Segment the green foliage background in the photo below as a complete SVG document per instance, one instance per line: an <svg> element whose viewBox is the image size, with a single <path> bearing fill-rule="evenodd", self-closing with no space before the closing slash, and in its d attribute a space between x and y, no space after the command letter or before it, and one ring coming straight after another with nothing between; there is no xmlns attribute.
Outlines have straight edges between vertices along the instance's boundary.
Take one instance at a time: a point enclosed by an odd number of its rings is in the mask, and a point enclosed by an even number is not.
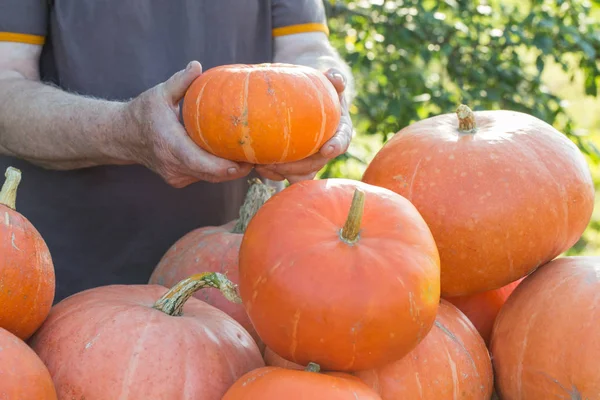
<svg viewBox="0 0 600 400"><path fill-rule="evenodd" d="M320 172L319 177L346 177L360 179L366 165L387 139L402 128L418 120L442 113L454 112L458 104L465 103L473 109L508 109L529 113L553 125L576 143L588 159L598 190L600 190L600 96L600 0L588 1L495 0L485 1L445 0L324 0L329 19L332 42L352 68L356 83L357 96L351 111L357 135L347 154L333 161ZM600 199L597 195L597 205L593 219L580 241L568 253L600 255Z"/></svg>

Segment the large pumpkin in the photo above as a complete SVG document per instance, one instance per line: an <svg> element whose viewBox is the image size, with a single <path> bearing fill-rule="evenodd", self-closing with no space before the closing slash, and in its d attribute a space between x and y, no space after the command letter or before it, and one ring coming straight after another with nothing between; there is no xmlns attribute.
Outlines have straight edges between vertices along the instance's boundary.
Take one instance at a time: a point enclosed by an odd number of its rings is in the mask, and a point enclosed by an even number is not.
<svg viewBox="0 0 600 400"><path fill-rule="evenodd" d="M222 158L255 164L268 164L290 162L300 160L318 152L322 145L335 134L341 115L340 100L335 88L322 72L308 66L274 63L247 65L236 64L215 67L206 71L191 84L184 98L182 113L186 130L193 141L203 149Z"/></svg>
<svg viewBox="0 0 600 400"><path fill-rule="evenodd" d="M315 361L325 370L347 371L370 368L402 357L421 341L433 325L439 302L439 258L432 235L422 218L410 202L393 192L357 181L341 179L323 179L297 183L274 195L257 213L248 226L240 250L240 293L251 321L266 345L286 359L302 365Z"/></svg>
<svg viewBox="0 0 600 400"><path fill-rule="evenodd" d="M265 367L257 369L248 373L238 380L227 392L222 400L278 400L282 399L291 400L320 399L335 400L382 400L377 394L364 383L350 375L336 372L324 373L319 373L319 366L310 362L305 370L293 370L277 367Z"/></svg>
<svg viewBox="0 0 600 400"><path fill-rule="evenodd" d="M379 368L353 373L379 393L383 400L412 399L434 400L453 399L489 400L493 390L493 376L492 365L486 345L471 322L452 304L442 300L434 326L422 342L406 357Z"/></svg>
<svg viewBox="0 0 600 400"><path fill-rule="evenodd" d="M270 198L274 191L272 187L262 183L259 179L253 179L244 202L240 210L240 219L219 227L201 227L185 235L173 244L163 256L150 278L149 283L171 287L183 279L197 273L203 272L216 271L226 275L234 284L238 284L238 259L240 244L248 223L260 207ZM217 291L197 291L194 296L222 310L239 322L253 337L261 349L264 347L260 338L255 331L242 304L235 303L228 300Z"/></svg>
<svg viewBox="0 0 600 400"><path fill-rule="evenodd" d="M568 249L579 239L590 220L594 202L594 188L588 165L578 148L564 135L548 124L530 115L505 110L472 112L467 106L460 106L455 114L445 114L422 120L403 129L391 138L376 155L364 173L363 181L390 189L408 198L418 209L431 229L439 250L441 262L441 291L443 297L460 296L499 288L521 278Z"/></svg>
<svg viewBox="0 0 600 400"><path fill-rule="evenodd" d="M260 351L251 336L234 320L223 312L191 296L195 290L203 288L218 288L231 299L235 299L234 287L223 275L216 273L202 273L184 280L169 290L159 285L113 285L89 289L66 298L53 308L47 320L31 339L30 344L47 366L55 384L60 399L126 399L130 400L161 399L220 400L227 388L248 371L264 366Z"/></svg>
<svg viewBox="0 0 600 400"><path fill-rule="evenodd" d="M494 323L499 312L509 296L523 279L523 278L497 289L463 296L445 298L465 314L473 324L484 340L487 346L489 344Z"/></svg>
<svg viewBox="0 0 600 400"><path fill-rule="evenodd" d="M30 221L16 210L16 199L18 187L21 180L21 172L17 169L10 167L5 172L6 179L0 192L0 326L24 340L28 339L39 327L48 315L55 296L55 272L50 252L43 238Z"/></svg>
<svg viewBox="0 0 600 400"><path fill-rule="evenodd" d="M47 368L31 348L23 341L5 329L0 328L0 399L5 400L35 399L36 400L56 400L57 398L55 389L50 375Z"/></svg>
<svg viewBox="0 0 600 400"><path fill-rule="evenodd" d="M491 350L496 378L496 388L501 399L521 399L534 400L559 399L599 399L600 392L600 257L560 257L541 267L521 282L508 299L498 315L492 335Z"/></svg>

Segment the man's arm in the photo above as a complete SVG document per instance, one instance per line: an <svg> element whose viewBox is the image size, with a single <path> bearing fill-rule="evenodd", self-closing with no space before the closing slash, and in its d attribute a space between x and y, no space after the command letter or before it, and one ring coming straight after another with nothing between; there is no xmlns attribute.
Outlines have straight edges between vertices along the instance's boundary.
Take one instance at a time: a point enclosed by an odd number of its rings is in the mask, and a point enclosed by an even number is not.
<svg viewBox="0 0 600 400"><path fill-rule="evenodd" d="M42 46L22 43L0 42L0 154L18 157L47 168L60 169L71 169L103 164L117 164L131 162L131 159L124 154L121 133L127 130L127 122L123 117L124 103L106 101L70 94L59 89L39 82L38 63Z"/></svg>
<svg viewBox="0 0 600 400"><path fill-rule="evenodd" d="M334 68L342 74L346 83L345 85L344 96L348 104L351 104L355 96L354 85L354 81L351 70L345 61L341 58L339 54L331 45L326 34L322 32L308 32L274 37L274 62L279 62L296 64L309 66L325 72L332 68Z"/></svg>
<svg viewBox="0 0 600 400"><path fill-rule="evenodd" d="M0 155L8 155L27 160L42 167L54 169L72 169L109 164L141 164L159 174L168 183L176 187L183 187L200 180L214 182L236 179L248 174L253 166L222 159L206 152L193 143L179 120L179 102L189 86L202 72L202 66L196 61L190 63L187 68L176 73L166 81L146 91L128 102L115 102L73 94L40 82L38 65L41 47L36 45L0 41Z"/></svg>

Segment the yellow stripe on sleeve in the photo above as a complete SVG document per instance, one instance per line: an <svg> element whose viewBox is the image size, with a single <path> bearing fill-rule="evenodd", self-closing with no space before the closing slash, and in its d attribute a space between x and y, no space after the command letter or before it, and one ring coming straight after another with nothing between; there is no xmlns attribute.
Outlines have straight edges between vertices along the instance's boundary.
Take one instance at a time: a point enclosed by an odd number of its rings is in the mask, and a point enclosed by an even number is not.
<svg viewBox="0 0 600 400"><path fill-rule="evenodd" d="M304 23L306 24L301 24L286 26L272 29L272 36L276 37L281 36L293 34L305 33L310 32L323 32L327 35L329 35L329 31L328 26L322 23Z"/></svg>
<svg viewBox="0 0 600 400"><path fill-rule="evenodd" d="M45 42L45 37L43 36L28 34L8 32L0 32L0 41L11 42L16 42L37 45L43 45Z"/></svg>

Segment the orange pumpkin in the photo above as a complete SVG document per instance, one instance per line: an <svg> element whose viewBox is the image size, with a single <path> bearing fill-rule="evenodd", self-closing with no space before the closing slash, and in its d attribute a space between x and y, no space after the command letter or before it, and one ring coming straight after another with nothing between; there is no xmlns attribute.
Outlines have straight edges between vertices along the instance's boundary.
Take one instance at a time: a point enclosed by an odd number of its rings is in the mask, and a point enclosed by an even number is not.
<svg viewBox="0 0 600 400"><path fill-rule="evenodd" d="M449 302L442 300L434 326L422 342L409 354L403 358L379 368L353 373L379 393L383 400L410 399L456 399L489 400L493 390L493 376L492 365L486 345L468 318Z"/></svg>
<svg viewBox="0 0 600 400"><path fill-rule="evenodd" d="M334 135L341 117L341 109L339 97L333 85L322 72L308 66L275 63L248 65L237 64L214 67L206 71L191 84L184 98L182 113L185 127L192 140L203 149L222 158L255 164L268 164L290 162L300 160L318 152L323 144Z"/></svg>
<svg viewBox="0 0 600 400"><path fill-rule="evenodd" d="M522 281L508 299L496 319L490 347L496 378L496 388L501 399L520 399L535 400L558 399L597 399L600 393L600 375L599 371L600 349L600 257L565 257L556 259L544 265Z"/></svg>
<svg viewBox="0 0 600 400"><path fill-rule="evenodd" d="M57 400L57 395L51 377L47 368L31 348L23 341L5 329L0 328L0 399L7 400L27 399L44 400Z"/></svg>
<svg viewBox="0 0 600 400"><path fill-rule="evenodd" d="M316 362L326 370L349 371L369 368L398 359L414 348L431 329L439 305L439 258L431 232L415 208L409 201L393 192L357 181L342 179L307 180L291 186L276 194L265 203L248 225L240 250L240 294L251 321L265 344L286 359L301 365Z"/></svg>
<svg viewBox="0 0 600 400"><path fill-rule="evenodd" d="M494 323L497 315L509 296L524 278L522 278L499 289L463 296L445 298L465 314L474 325L488 346L489 344Z"/></svg>
<svg viewBox="0 0 600 400"><path fill-rule="evenodd" d="M222 400L278 400L282 399L291 400L320 399L335 400L382 400L379 396L362 382L351 375L337 372L325 373L320 373L318 364L310 363L305 370L293 370L276 367L264 367L251 371L238 380L227 392Z"/></svg>
<svg viewBox="0 0 600 400"><path fill-rule="evenodd" d="M591 218L594 201L594 187L589 168L579 149L565 136L548 124L530 115L505 110L472 112L467 106L460 106L456 115L446 114L422 120L403 129L391 138L375 156L362 177L364 182L390 189L408 198L417 208L433 232L441 257L441 291L443 297L461 296L499 288L519 279L568 249L579 239Z"/></svg>
<svg viewBox="0 0 600 400"><path fill-rule="evenodd" d="M16 210L16 197L19 184L21 180L21 172L17 169L10 167L5 172L6 179L0 192L0 327L5 329L24 340L28 339L39 327L48 315L55 296L55 272L50 252L43 238L30 221Z"/></svg>
<svg viewBox="0 0 600 400"><path fill-rule="evenodd" d="M197 273L203 272L216 271L226 275L234 284L238 284L238 258L240 244L248 223L257 211L273 194L273 188L264 184L258 179L252 179L245 201L240 210L240 219L219 227L201 227L185 235L173 244L163 256L150 278L149 283L171 287L183 279ZM198 291L194 296L222 310L239 322L252 336L262 350L264 346L260 338L252 325L242 304L235 303L228 300L217 291Z"/></svg>
<svg viewBox="0 0 600 400"><path fill-rule="evenodd" d="M113 285L89 289L64 299L53 308L48 318L30 341L31 346L48 367L60 399L122 399L135 400L160 399L220 400L227 389L246 372L265 366L262 355L252 338L236 321L218 309L192 297L194 291L204 288L217 288L231 300L239 301L233 285L223 275L216 273L201 273L182 281L169 290L159 285Z"/></svg>

